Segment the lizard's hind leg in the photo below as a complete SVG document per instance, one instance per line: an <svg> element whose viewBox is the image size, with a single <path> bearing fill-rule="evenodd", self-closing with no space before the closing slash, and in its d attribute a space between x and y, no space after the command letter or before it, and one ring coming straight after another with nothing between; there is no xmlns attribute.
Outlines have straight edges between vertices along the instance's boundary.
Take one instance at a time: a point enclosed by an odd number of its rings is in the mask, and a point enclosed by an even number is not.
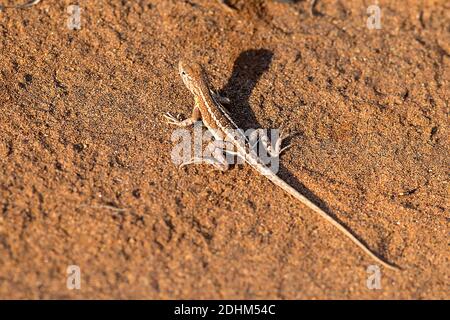
<svg viewBox="0 0 450 320"><path fill-rule="evenodd" d="M271 157L275 157L276 158L287 149L291 146L290 145L284 146L286 147L281 148L283 142L288 136L284 134L283 130L281 129L278 137L274 144L271 143L269 138L265 129L259 128L261 129L257 129L250 134L250 141L254 142L252 148L254 148L260 140L265 149Z"/></svg>
<svg viewBox="0 0 450 320"><path fill-rule="evenodd" d="M218 93L211 90L211 94L213 95L214 99L216 99L219 103L227 105L231 104L231 100L229 98L222 96Z"/></svg>
<svg viewBox="0 0 450 320"><path fill-rule="evenodd" d="M221 171L227 171L229 168L229 164L226 159L224 155L225 150L223 147L225 142L216 140L207 147L204 154L199 157L194 157L187 161L182 163L179 168L192 164L209 164Z"/></svg>

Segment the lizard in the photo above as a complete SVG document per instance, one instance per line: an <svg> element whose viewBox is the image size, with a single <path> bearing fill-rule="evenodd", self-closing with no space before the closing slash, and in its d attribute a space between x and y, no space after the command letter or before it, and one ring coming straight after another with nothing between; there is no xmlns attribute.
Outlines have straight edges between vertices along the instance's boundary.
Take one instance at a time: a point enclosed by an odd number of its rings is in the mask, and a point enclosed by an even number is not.
<svg viewBox="0 0 450 320"><path fill-rule="evenodd" d="M357 238L343 225L281 178L266 165L262 161L248 139L234 122L224 105L230 103L229 99L222 97L211 89L208 77L201 64L194 62L188 62L181 60L178 67L181 78L188 90L193 94L195 102L191 117L181 121L169 113L164 115L168 123L181 127L187 127L201 120L217 141L225 141L232 144L235 151L223 150L220 146L214 150L213 158L204 159L194 158L181 164L181 166L198 163L207 163L212 164L222 170L228 169L228 165L223 158L224 152L230 153L238 157L277 186L311 209L335 227L374 260L386 268L393 270L401 270L397 266L383 260L379 257ZM287 147L281 149L281 144L285 137L281 134L273 147L264 142L263 145L272 156L279 156Z"/></svg>

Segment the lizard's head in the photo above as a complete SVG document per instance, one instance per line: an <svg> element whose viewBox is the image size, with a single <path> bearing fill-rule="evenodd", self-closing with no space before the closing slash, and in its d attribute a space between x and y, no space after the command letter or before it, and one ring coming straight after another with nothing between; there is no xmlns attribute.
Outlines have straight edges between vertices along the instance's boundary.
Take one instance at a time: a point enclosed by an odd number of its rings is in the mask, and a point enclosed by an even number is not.
<svg viewBox="0 0 450 320"><path fill-rule="evenodd" d="M192 62L188 63L184 61L179 61L179 73L186 87L194 94L196 94L197 87L199 84L206 83L205 79L206 75L201 65L197 63Z"/></svg>

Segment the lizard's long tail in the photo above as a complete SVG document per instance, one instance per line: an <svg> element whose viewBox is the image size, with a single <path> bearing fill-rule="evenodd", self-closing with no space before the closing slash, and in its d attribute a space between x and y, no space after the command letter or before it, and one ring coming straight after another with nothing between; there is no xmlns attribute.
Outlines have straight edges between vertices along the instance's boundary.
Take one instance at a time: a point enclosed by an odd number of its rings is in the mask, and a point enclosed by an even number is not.
<svg viewBox="0 0 450 320"><path fill-rule="evenodd" d="M359 247L368 255L373 259L385 267L392 270L402 270L394 265L384 261L380 258L374 253L364 244L359 240L345 227L321 209L311 201L279 177L274 174L272 175L266 175L266 177L278 186L279 186L285 191L308 207L313 210L330 223L334 226Z"/></svg>

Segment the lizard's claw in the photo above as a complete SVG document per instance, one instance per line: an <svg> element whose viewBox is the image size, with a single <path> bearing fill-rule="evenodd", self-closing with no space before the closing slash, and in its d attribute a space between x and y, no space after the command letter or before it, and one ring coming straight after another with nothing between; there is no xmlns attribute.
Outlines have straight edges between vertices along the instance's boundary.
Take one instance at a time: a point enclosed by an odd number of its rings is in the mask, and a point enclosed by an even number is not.
<svg viewBox="0 0 450 320"><path fill-rule="evenodd" d="M163 115L167 120L167 123L170 124L179 126L182 121L181 121L172 115L168 112L167 113Z"/></svg>
<svg viewBox="0 0 450 320"><path fill-rule="evenodd" d="M167 119L167 123L173 125L175 125L179 127L186 127L194 124L196 120L197 119L193 118L192 117L185 120L179 120L179 117L175 117L169 113L167 113L163 116Z"/></svg>
<svg viewBox="0 0 450 320"><path fill-rule="evenodd" d="M229 167L228 163L224 162L221 162L216 159L212 157L194 157L189 160L182 163L179 166L180 169L188 165L197 164L207 164L211 165L217 169L221 171L226 171L230 168Z"/></svg>
<svg viewBox="0 0 450 320"><path fill-rule="evenodd" d="M212 90L211 91L211 92L213 96L219 103L227 105L231 104L231 100L228 98L220 95L219 93Z"/></svg>
<svg viewBox="0 0 450 320"><path fill-rule="evenodd" d="M286 134L284 129L281 127L279 130L280 133L279 136L277 143L278 149L279 149L278 154L282 154L284 151L291 147L291 146L292 145L288 144L282 148L280 148L284 140L285 141L288 137L289 139L290 135Z"/></svg>
<svg viewBox="0 0 450 320"><path fill-rule="evenodd" d="M288 134L285 133L285 129L282 127L280 127L279 130L279 139L282 141L286 139L287 137L288 139Z"/></svg>
<svg viewBox="0 0 450 320"><path fill-rule="evenodd" d="M288 149L293 145L289 144L284 147L282 148L281 149L279 153L280 155L286 150Z"/></svg>

